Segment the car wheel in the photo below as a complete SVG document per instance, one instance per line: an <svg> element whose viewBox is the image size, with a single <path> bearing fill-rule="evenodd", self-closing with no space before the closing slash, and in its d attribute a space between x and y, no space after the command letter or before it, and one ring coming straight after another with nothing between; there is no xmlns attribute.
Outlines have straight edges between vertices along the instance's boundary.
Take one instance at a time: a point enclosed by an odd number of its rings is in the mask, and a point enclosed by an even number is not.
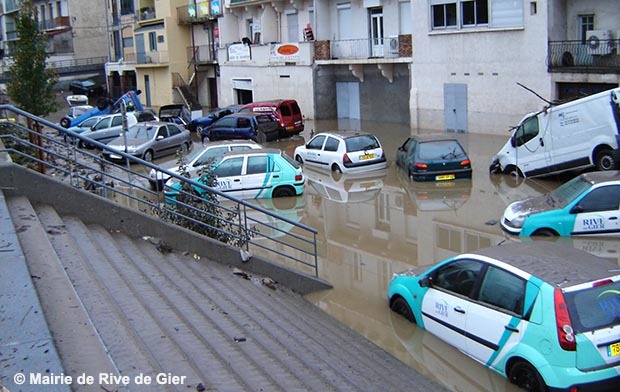
<svg viewBox="0 0 620 392"><path fill-rule="evenodd" d="M151 162L153 159L153 151L149 149L143 155L143 160L148 161L146 162Z"/></svg>
<svg viewBox="0 0 620 392"><path fill-rule="evenodd" d="M517 187L522 183L525 178L523 174L519 168L515 166L509 166L504 170L504 174L508 175L509 179L506 182L507 185L513 188Z"/></svg>
<svg viewBox="0 0 620 392"><path fill-rule="evenodd" d="M411 322L415 324L415 318L411 309L407 302L404 298L398 296L392 300L390 305L390 309L396 313L401 315Z"/></svg>
<svg viewBox="0 0 620 392"><path fill-rule="evenodd" d="M603 171L615 170L617 164L616 160L612 154L610 150L603 150L596 154L595 164L598 170Z"/></svg>
<svg viewBox="0 0 620 392"><path fill-rule="evenodd" d="M257 131L257 142L261 144L262 144L266 143L267 139L267 138L264 132L260 131Z"/></svg>
<svg viewBox="0 0 620 392"><path fill-rule="evenodd" d="M273 193L272 197L276 198L285 197L290 197L295 195L295 194L294 190L289 187L279 187L281 188L276 188Z"/></svg>
<svg viewBox="0 0 620 392"><path fill-rule="evenodd" d="M510 368L508 377L510 382L525 390L533 392L546 392L547 390L546 384L536 369L530 364L524 361L518 361Z"/></svg>
<svg viewBox="0 0 620 392"><path fill-rule="evenodd" d="M65 117L60 120L60 125L65 128L69 128L71 123L71 120L67 117Z"/></svg>
<svg viewBox="0 0 620 392"><path fill-rule="evenodd" d="M533 234L534 236L549 237L555 237L559 235L553 230L548 228L543 228L541 229L537 229Z"/></svg>
<svg viewBox="0 0 620 392"><path fill-rule="evenodd" d="M342 173L342 170L338 164L334 163L331 167L331 169L333 172Z"/></svg>
<svg viewBox="0 0 620 392"><path fill-rule="evenodd" d="M295 158L295 159L299 164L303 165L304 161L303 163L303 159L300 155L296 155Z"/></svg>

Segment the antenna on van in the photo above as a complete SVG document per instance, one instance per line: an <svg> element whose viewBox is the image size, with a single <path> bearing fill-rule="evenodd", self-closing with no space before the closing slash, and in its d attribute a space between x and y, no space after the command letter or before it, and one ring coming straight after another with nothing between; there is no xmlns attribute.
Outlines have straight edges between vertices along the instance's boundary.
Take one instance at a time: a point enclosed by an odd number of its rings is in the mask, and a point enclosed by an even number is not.
<svg viewBox="0 0 620 392"><path fill-rule="evenodd" d="M533 90L518 82L516 84L523 88L532 93L540 99L547 103L548 105L553 106L554 104L550 101L546 99L537 93Z"/></svg>

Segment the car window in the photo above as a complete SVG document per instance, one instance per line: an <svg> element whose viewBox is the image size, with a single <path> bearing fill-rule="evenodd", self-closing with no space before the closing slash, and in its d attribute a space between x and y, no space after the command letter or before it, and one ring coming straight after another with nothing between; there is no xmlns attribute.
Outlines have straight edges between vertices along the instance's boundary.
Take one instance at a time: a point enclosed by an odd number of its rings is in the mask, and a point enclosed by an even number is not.
<svg viewBox="0 0 620 392"><path fill-rule="evenodd" d="M377 140L374 136L368 135L359 135L361 136L350 137L345 139L346 151L351 152L367 150L379 148L379 144Z"/></svg>
<svg viewBox="0 0 620 392"><path fill-rule="evenodd" d="M255 174L266 173L268 170L268 156L264 155L262 156L252 156L248 157L248 162L246 172L249 176L251 174Z"/></svg>
<svg viewBox="0 0 620 392"><path fill-rule="evenodd" d="M474 287L479 274L483 266L481 262L474 260L466 259L464 260L460 260L444 265L434 272L432 277L433 287L438 287L461 295L468 296L470 295Z"/></svg>
<svg viewBox="0 0 620 392"><path fill-rule="evenodd" d="M614 282L610 281L608 284L592 285L591 287L577 291L565 292L564 295L568 308L573 327L576 333L591 331L614 326L620 325L620 281Z"/></svg>
<svg viewBox="0 0 620 392"><path fill-rule="evenodd" d="M238 121L238 127L241 128L246 128L250 127L250 120L246 118L239 118Z"/></svg>
<svg viewBox="0 0 620 392"><path fill-rule="evenodd" d="M127 135L128 138L141 139L153 139L155 132L157 132L157 128L152 126L148 126L144 123L139 123L129 128Z"/></svg>
<svg viewBox="0 0 620 392"><path fill-rule="evenodd" d="M251 147L246 145L247 146L231 146L230 149L232 151L244 150L248 150L252 148Z"/></svg>
<svg viewBox="0 0 620 392"><path fill-rule="evenodd" d="M318 135L311 139L306 146L307 149L321 149L326 138L326 136L322 135Z"/></svg>
<svg viewBox="0 0 620 392"><path fill-rule="evenodd" d="M523 279L505 270L490 265L487 271L481 286L478 298L479 301L489 304L520 315L523 315L523 301L525 294L526 281Z"/></svg>
<svg viewBox="0 0 620 392"><path fill-rule="evenodd" d="M434 160L457 159L465 158L466 155L459 143L454 140L441 140L439 141L423 142L418 145L418 158L424 160Z"/></svg>
<svg viewBox="0 0 620 392"><path fill-rule="evenodd" d="M111 118L109 117L101 119L94 127L94 130L98 130L106 128L108 128L111 120Z"/></svg>
<svg viewBox="0 0 620 392"><path fill-rule="evenodd" d="M90 118L85 120L78 126L83 127L91 127L101 118Z"/></svg>
<svg viewBox="0 0 620 392"><path fill-rule="evenodd" d="M328 137L324 148L325 151L338 151L338 149L340 142L338 139L332 137Z"/></svg>
<svg viewBox="0 0 620 392"><path fill-rule="evenodd" d="M612 185L608 186L605 186L594 189L579 201L578 205L580 207L580 212L592 212L603 211L618 210L620 206L620 185Z"/></svg>
<svg viewBox="0 0 620 392"><path fill-rule="evenodd" d="M166 126L162 126L158 128L156 138L162 137L164 138L168 137L168 133L167 128Z"/></svg>
<svg viewBox="0 0 620 392"><path fill-rule="evenodd" d="M550 195L553 200L555 208L563 208L565 207L574 200L591 186L589 182L582 176L578 176L557 188L550 193Z"/></svg>
<svg viewBox="0 0 620 392"><path fill-rule="evenodd" d="M112 120L111 127L120 126L122 125L122 116L115 116Z"/></svg>
<svg viewBox="0 0 620 392"><path fill-rule="evenodd" d="M280 106L280 111L283 116L289 116L291 115L291 111L288 105L284 104Z"/></svg>
<svg viewBox="0 0 620 392"><path fill-rule="evenodd" d="M242 173L243 163L244 157L234 157L236 158L231 158L224 161L212 172L218 177L240 176Z"/></svg>
<svg viewBox="0 0 620 392"><path fill-rule="evenodd" d="M215 127L231 128L235 126L236 122L236 118L230 117L223 117L214 124Z"/></svg>
<svg viewBox="0 0 620 392"><path fill-rule="evenodd" d="M538 119L535 115L524 122L517 130L515 134L515 140L516 146L520 146L526 143L538 135L539 129Z"/></svg>
<svg viewBox="0 0 620 392"><path fill-rule="evenodd" d="M292 113L296 115L301 114L301 111L297 103L298 102L293 102L292 105Z"/></svg>
<svg viewBox="0 0 620 392"><path fill-rule="evenodd" d="M181 133L181 129L180 129L176 126L172 125L168 125L167 128L168 128L168 132L170 136L173 136Z"/></svg>
<svg viewBox="0 0 620 392"><path fill-rule="evenodd" d="M204 152L201 157L197 159L193 166L199 166L204 164L211 160L215 160L219 159L222 155L228 151L228 147L224 146L217 147L211 148Z"/></svg>

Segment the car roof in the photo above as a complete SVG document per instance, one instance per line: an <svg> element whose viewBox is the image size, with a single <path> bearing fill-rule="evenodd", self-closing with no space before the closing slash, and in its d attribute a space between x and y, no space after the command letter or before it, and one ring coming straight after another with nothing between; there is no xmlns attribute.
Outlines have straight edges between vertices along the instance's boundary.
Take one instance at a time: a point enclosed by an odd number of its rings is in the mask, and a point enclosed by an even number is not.
<svg viewBox="0 0 620 392"><path fill-rule="evenodd" d="M439 141L453 140L458 142L458 139L454 136L447 134L437 133L433 133L435 134L421 134L411 135L410 138L412 138L420 142Z"/></svg>
<svg viewBox="0 0 620 392"><path fill-rule="evenodd" d="M620 181L620 171L616 170L611 171L596 171L584 173L581 176L589 183L593 185L604 182L616 181Z"/></svg>
<svg viewBox="0 0 620 392"><path fill-rule="evenodd" d="M372 134L367 132L355 131L347 130L344 130L340 131L327 131L321 132L314 136L323 135L327 135L336 136L342 138L346 138L358 136L375 136Z"/></svg>
<svg viewBox="0 0 620 392"><path fill-rule="evenodd" d="M531 274L556 287L567 287L606 278L620 274L620 266L605 259L572 247L559 245L548 241L538 241L518 242L506 242L502 244L472 252L474 254L490 257L515 267Z"/></svg>
<svg viewBox="0 0 620 392"><path fill-rule="evenodd" d="M263 148L259 149L241 150L235 151L231 151L224 153L222 157L226 157L238 155L241 156L249 155L270 154L268 153L274 154L278 154L278 155L282 154L282 150L275 148Z"/></svg>
<svg viewBox="0 0 620 392"><path fill-rule="evenodd" d="M205 148L213 146L228 145L255 145L259 146L261 145L251 140L235 139L237 140L222 140L210 141L204 145Z"/></svg>

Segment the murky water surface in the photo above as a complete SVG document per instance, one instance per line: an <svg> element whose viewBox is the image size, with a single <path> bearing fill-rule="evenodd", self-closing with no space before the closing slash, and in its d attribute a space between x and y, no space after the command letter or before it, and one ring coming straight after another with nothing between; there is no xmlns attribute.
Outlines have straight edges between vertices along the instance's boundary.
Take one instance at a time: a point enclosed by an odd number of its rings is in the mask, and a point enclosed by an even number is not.
<svg viewBox="0 0 620 392"><path fill-rule="evenodd" d="M503 233L498 222L505 208L510 202L553 189L569 177L524 181L518 185L505 176L490 176L487 171L491 158L507 140L509 134L497 136L470 134L456 134L469 154L474 171L472 180L436 183L419 183L410 181L394 163L396 150L413 131L400 125L363 122L308 121L306 130L301 136L268 144L286 151L291 157L295 148L309 138L313 132L337 129L359 129L373 133L380 139L391 165L386 171L365 175L347 176L306 169L307 184L303 196L289 200L258 201L261 207L270 209L319 230L319 276L333 284L334 289L309 295L307 299L415 369L456 391L516 391L515 386L389 310L387 304L387 288L393 274L415 266L433 264L454 255L497 244L505 240L513 240ZM611 239L562 239L562 244L583 249L618 262L620 255L620 241Z"/></svg>

